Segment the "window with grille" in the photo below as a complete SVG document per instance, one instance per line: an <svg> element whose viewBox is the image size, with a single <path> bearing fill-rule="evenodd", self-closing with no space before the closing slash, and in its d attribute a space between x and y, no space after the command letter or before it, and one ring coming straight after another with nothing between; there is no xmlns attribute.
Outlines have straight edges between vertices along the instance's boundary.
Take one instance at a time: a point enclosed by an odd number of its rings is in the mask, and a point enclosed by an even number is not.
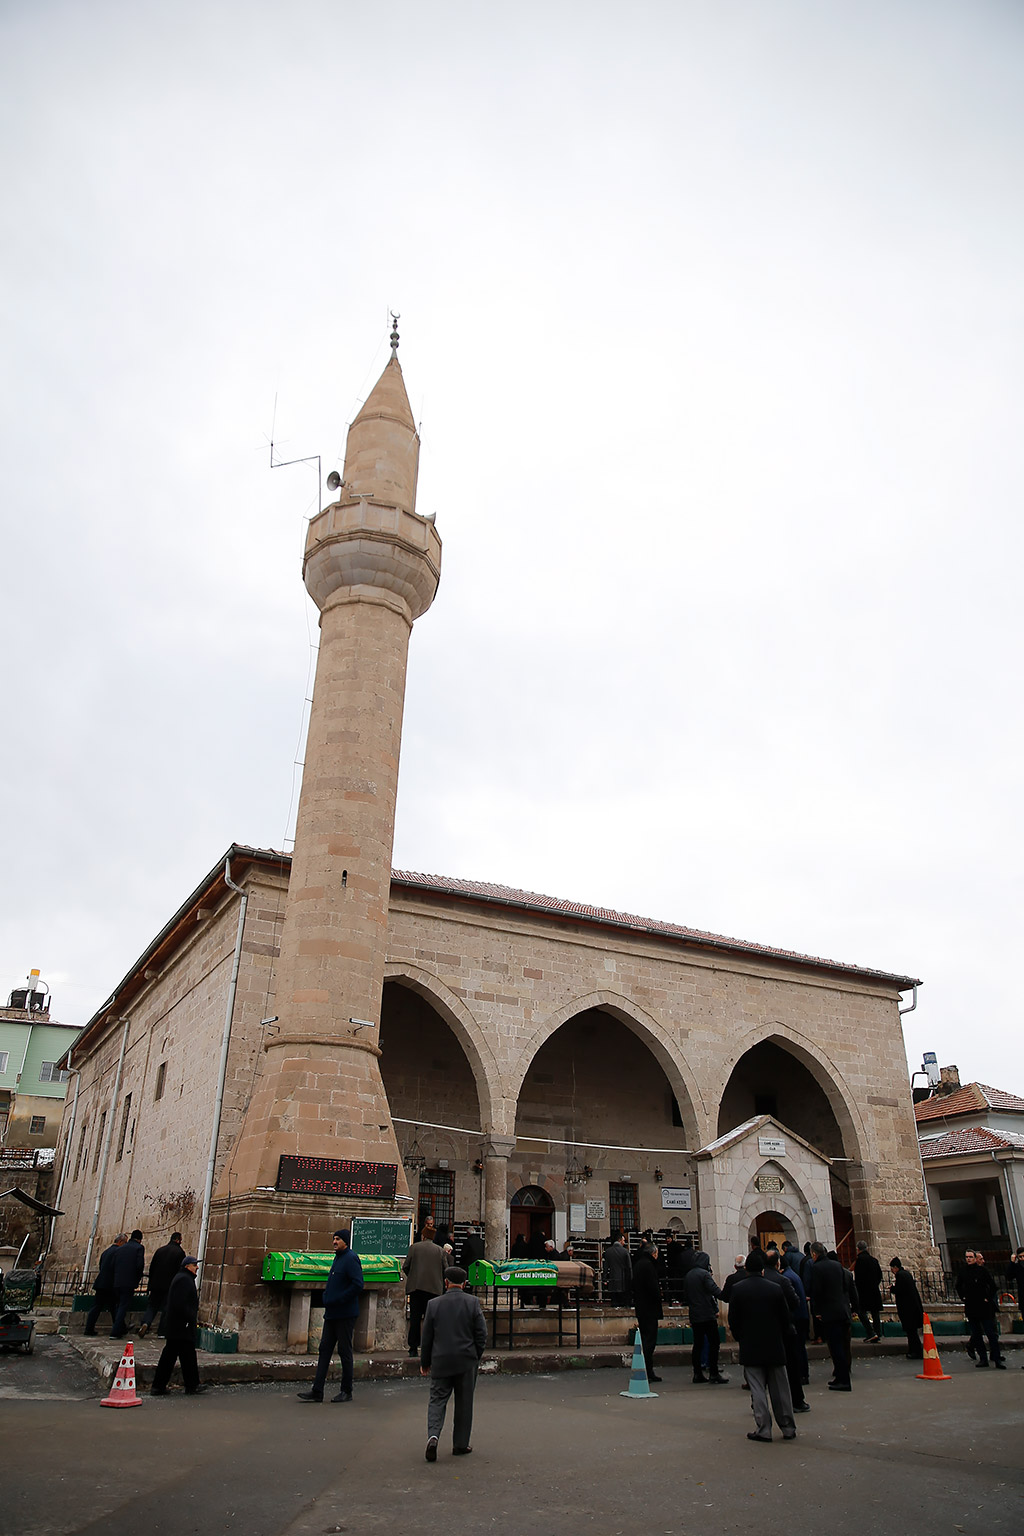
<svg viewBox="0 0 1024 1536"><path fill-rule="evenodd" d="M104 1110L101 1115L94 1151L92 1167L92 1171L96 1172L100 1158L104 1138L105 1124L108 1112Z"/></svg>
<svg viewBox="0 0 1024 1536"><path fill-rule="evenodd" d="M422 1170L419 1182L417 1223L420 1228L428 1216L432 1217L435 1226L439 1229L443 1226L451 1230L454 1222L454 1209L455 1175L454 1170L438 1169Z"/></svg>
<svg viewBox="0 0 1024 1536"><path fill-rule="evenodd" d="M125 1097L119 1134L116 1160L122 1160L130 1114L132 1094L128 1093Z"/></svg>
<svg viewBox="0 0 1024 1536"><path fill-rule="evenodd" d="M609 1206L611 1230L613 1234L621 1230L627 1232L635 1231L639 1229L638 1189L633 1183L609 1183Z"/></svg>
<svg viewBox="0 0 1024 1536"><path fill-rule="evenodd" d="M87 1124L83 1124L81 1128L78 1152L73 1177L73 1181L77 1181L85 1154L85 1144L87 1132Z"/></svg>
<svg viewBox="0 0 1024 1536"><path fill-rule="evenodd" d="M44 1133L46 1123L45 1116L39 1115L35 1115L30 1117L30 1122L29 1131L31 1135L40 1135Z"/></svg>

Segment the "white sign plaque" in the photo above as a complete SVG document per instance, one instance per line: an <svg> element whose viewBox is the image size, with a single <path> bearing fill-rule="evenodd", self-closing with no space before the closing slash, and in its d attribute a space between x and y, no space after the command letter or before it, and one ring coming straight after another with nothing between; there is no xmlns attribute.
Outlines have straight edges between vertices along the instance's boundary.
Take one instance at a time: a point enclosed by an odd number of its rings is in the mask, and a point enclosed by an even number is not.
<svg viewBox="0 0 1024 1536"><path fill-rule="evenodd" d="M588 1219L604 1220L606 1216L606 1203L604 1199L588 1199L586 1203L586 1215Z"/></svg>
<svg viewBox="0 0 1024 1536"><path fill-rule="evenodd" d="M786 1144L784 1138L759 1136L758 1141L759 1156L767 1157L786 1156Z"/></svg>
<svg viewBox="0 0 1024 1536"><path fill-rule="evenodd" d="M669 1187L663 1185L661 1189L661 1203L663 1209L674 1210L688 1210L692 1209L691 1200L691 1188Z"/></svg>
<svg viewBox="0 0 1024 1536"><path fill-rule="evenodd" d="M577 1233L586 1233L586 1205L582 1203L571 1203L569 1209L570 1225L570 1231Z"/></svg>

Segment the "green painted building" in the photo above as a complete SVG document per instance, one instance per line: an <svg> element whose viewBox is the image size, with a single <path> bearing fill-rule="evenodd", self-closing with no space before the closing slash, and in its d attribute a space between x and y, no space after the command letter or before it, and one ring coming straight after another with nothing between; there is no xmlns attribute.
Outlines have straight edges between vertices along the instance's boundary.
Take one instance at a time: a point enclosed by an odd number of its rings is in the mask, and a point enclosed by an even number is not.
<svg viewBox="0 0 1024 1536"><path fill-rule="evenodd" d="M11 1148L54 1148L57 1142L69 1074L56 1066L79 1033L78 1026L66 1025L50 1018L50 992L33 971L24 985L11 991L7 1008L0 1008L0 1146Z"/></svg>

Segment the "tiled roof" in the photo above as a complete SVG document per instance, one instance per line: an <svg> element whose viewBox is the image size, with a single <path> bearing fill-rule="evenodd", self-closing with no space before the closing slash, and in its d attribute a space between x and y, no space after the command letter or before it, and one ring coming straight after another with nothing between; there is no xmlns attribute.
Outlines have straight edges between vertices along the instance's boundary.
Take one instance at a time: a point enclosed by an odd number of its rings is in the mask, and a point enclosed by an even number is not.
<svg viewBox="0 0 1024 1536"><path fill-rule="evenodd" d="M1024 1133L999 1131L995 1132L983 1127L964 1127L921 1140L920 1145L922 1159L926 1160L939 1157L965 1153L986 1152L1005 1149L1024 1150Z"/></svg>
<svg viewBox="0 0 1024 1536"><path fill-rule="evenodd" d="M920 984L917 979L737 939L687 927L500 885L406 871L392 870L392 884L446 895L460 897L587 922L733 951L774 957L788 961L888 981L903 991Z"/></svg>
<svg viewBox="0 0 1024 1536"><path fill-rule="evenodd" d="M915 1106L915 1114L918 1124L932 1120L955 1118L961 1115L983 1113L988 1110L999 1110L1024 1113L1024 1098L980 1083L969 1083L950 1094L925 1100Z"/></svg>

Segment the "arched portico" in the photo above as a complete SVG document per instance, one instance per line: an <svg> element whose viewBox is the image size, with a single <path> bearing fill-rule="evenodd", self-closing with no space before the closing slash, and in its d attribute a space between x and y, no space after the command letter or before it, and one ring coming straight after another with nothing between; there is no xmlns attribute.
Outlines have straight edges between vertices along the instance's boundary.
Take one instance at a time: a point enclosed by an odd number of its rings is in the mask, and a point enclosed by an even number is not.
<svg viewBox="0 0 1024 1536"><path fill-rule="evenodd" d="M789 1026L776 1021L771 1027L752 1030L734 1046L733 1054L726 1060L721 1076L723 1087L718 1106L716 1135L721 1136L752 1113L773 1113L772 1109L759 1111L753 1103L745 1107L730 1124L723 1123L723 1113L738 1070L751 1052L762 1046L774 1046L785 1052L805 1070L827 1100L842 1142L841 1155L852 1162L861 1163L868 1154L865 1149L866 1132L862 1115L835 1061L816 1043ZM778 1106L774 1112L802 1134L801 1127Z"/></svg>
<svg viewBox="0 0 1024 1536"><path fill-rule="evenodd" d="M561 1006L544 1020L520 1051L515 1073L509 1084L509 1099L516 1103L527 1074L538 1052L561 1027L573 1018L592 1010L605 1012L628 1028L651 1053L661 1066L678 1104L689 1148L696 1150L705 1138L707 1112L698 1082L670 1033L655 1018L626 996L606 990L592 992Z"/></svg>
<svg viewBox="0 0 1024 1536"><path fill-rule="evenodd" d="M466 1004L441 979L419 966L405 961L388 963L385 968L385 984L393 982L406 987L426 1000L432 1009L454 1034L471 1068L476 1085L481 1125L487 1132L504 1129L504 1097L500 1074L492 1046L480 1024Z"/></svg>

